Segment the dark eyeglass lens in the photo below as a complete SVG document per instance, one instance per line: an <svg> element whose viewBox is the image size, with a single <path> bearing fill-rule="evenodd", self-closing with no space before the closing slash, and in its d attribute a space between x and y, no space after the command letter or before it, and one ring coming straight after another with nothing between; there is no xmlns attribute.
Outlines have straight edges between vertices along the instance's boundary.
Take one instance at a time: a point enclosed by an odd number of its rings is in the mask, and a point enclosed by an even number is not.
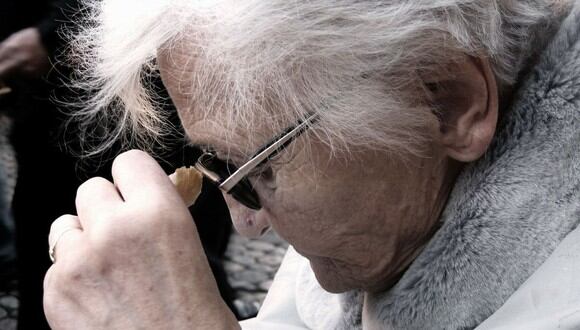
<svg viewBox="0 0 580 330"><path fill-rule="evenodd" d="M223 179L228 177L237 171L237 166L233 165L219 159L215 155L209 154L205 154L200 157L199 161L204 167L213 172L219 176Z"/></svg>
<svg viewBox="0 0 580 330"><path fill-rule="evenodd" d="M236 200L249 208L256 210L261 209L261 205L258 194L257 194L248 180L244 178L233 187L229 192ZM219 159L212 154L205 154L200 157L199 161L202 166L218 175L221 178L220 181L225 179L237 171L237 167Z"/></svg>
<svg viewBox="0 0 580 330"><path fill-rule="evenodd" d="M231 194L237 201L241 203L245 206L251 209L258 210L262 208L258 195L253 188L249 182L245 179L242 180L230 190L229 194Z"/></svg>

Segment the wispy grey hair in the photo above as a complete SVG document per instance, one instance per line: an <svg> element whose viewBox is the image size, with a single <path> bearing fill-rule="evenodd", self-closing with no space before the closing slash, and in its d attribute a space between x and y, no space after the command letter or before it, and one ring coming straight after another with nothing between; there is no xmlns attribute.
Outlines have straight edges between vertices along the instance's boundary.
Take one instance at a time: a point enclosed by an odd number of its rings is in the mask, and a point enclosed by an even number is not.
<svg viewBox="0 0 580 330"><path fill-rule="evenodd" d="M77 84L93 93L77 116L89 127L105 128L104 141L95 151L99 151L121 138L160 137L166 129L162 113L158 111L154 93L147 82L156 71L156 57L160 48L168 52L187 41L190 48L191 66L182 77L191 106L187 111L197 111L203 116L211 113L226 132L255 131L267 124L275 131L316 110L322 118L314 133L337 151L359 146L398 152L420 152L422 143L428 138L424 128L434 115L428 101L429 93L427 86L429 77L469 56L489 59L502 90L511 87L541 43L540 36L553 26L559 15L553 0L206 0L105 0L88 2L91 15L71 46L73 58L79 66Z"/></svg>

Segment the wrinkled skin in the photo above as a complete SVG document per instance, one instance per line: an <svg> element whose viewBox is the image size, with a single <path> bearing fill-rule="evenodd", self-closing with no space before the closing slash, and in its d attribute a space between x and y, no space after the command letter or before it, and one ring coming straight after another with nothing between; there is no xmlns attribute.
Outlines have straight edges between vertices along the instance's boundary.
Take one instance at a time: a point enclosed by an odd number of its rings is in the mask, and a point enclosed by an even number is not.
<svg viewBox="0 0 580 330"><path fill-rule="evenodd" d="M301 254L308 258L320 284L328 291L341 292L351 289L379 290L391 285L419 251L431 234L447 197L455 172L454 164L434 141L422 157L408 156L404 161L387 153L361 150L349 155L348 159L331 159L327 146L314 142L304 149L304 139L299 138L293 147L283 152L281 161L271 163L272 173L251 179L260 196L263 208L256 212L245 207L226 194L226 199L237 230L248 237L257 237L270 226ZM243 163L244 159L228 151L230 146L224 144L225 132L212 125L212 117L203 117L190 110L195 100L188 100L184 92L188 87L175 78L196 74L185 70L189 54L184 53L182 59L174 47L170 59L161 55L159 59L162 76L173 100L192 143L210 146L237 164ZM431 128L435 136L439 126L434 117ZM262 136L276 136L278 132L260 132ZM245 144L242 135L236 143Z"/></svg>
<svg viewBox="0 0 580 330"><path fill-rule="evenodd" d="M236 227L252 234L261 231L261 225L270 225L301 254L308 258L319 282L327 291L341 292L351 289L380 290L390 286L427 241L446 197L446 190L433 190L443 184L441 172L444 162L436 164L420 163L415 167L408 168L379 154L355 154L359 158L354 163L328 162L322 151L312 158L303 153L294 157L292 163L272 169L275 174L271 184L256 179L256 187L262 199L264 208L257 212L249 210L230 198L227 199ZM247 222L254 222L253 229Z"/></svg>
<svg viewBox="0 0 580 330"><path fill-rule="evenodd" d="M52 329L239 329L234 316L221 299L189 211L161 167L148 155L140 151L131 151L118 156L112 167L114 182L99 178L91 179L78 188L76 202L78 216L65 215L54 222L49 239L51 247L57 239L55 253L56 261L46 275L44 285L44 299L45 313Z"/></svg>
<svg viewBox="0 0 580 330"><path fill-rule="evenodd" d="M488 60L467 58L455 68L453 77L433 77L441 88L434 90L432 99L445 111L440 120L433 115L425 129L432 137L421 156L397 157L386 152L359 149L344 157L331 157L329 148L315 139L299 138L274 161L263 175L250 178L261 198L263 208L257 212L247 209L226 195L237 230L246 236L257 237L271 226L309 260L319 282L327 291L340 292L355 288L370 291L387 289L397 280L437 229L437 221L463 162L471 162L483 154L491 141L497 120L497 88ZM56 329L144 328L199 329L234 329L240 327L219 296L192 221L182 201L164 173L146 154L134 151L118 157L113 168L114 183L95 178L82 186L77 197L78 216L66 216L58 220L51 231L51 243L60 238L56 247L56 262L50 269L45 281L45 310L50 323ZM195 111L195 101L187 98L188 84L195 80L195 71L188 69L192 53L172 48L171 58L161 52L158 60L164 81L177 108L188 136L193 143L212 146L221 158L227 157L238 166L246 160L236 150L258 149L259 145L279 133L265 128L259 132L235 132L240 136L230 141L211 115L205 117ZM248 140L251 134L263 137L264 141Z"/></svg>

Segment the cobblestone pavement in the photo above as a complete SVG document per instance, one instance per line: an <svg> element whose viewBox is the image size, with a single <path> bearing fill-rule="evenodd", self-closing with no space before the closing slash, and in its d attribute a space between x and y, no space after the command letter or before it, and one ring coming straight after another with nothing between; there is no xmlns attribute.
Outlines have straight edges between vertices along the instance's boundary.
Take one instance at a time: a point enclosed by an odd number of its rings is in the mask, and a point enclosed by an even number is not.
<svg viewBox="0 0 580 330"><path fill-rule="evenodd" d="M12 283L7 283L6 287L0 290L0 330L15 330L17 325L16 319L17 317L19 301L18 298L18 294L16 291L16 282L10 282Z"/></svg>
<svg viewBox="0 0 580 330"><path fill-rule="evenodd" d="M232 235L224 264L230 283L236 292L237 298L234 303L241 316L246 317L255 315L261 304L272 282L273 277L281 262L287 248L287 244L278 237L271 231L262 238L255 240L248 239L236 234Z"/></svg>
<svg viewBox="0 0 580 330"><path fill-rule="evenodd" d="M4 191L0 191L0 198L5 198L9 204L11 202L12 194L16 180L16 164L14 152L9 143L8 137L11 127L11 121L4 115L0 115L0 173L4 173ZM14 280L8 283L0 283L0 330L12 330L16 329L16 321L19 303L18 294L16 290L17 284ZM1 282L7 281L0 278Z"/></svg>
<svg viewBox="0 0 580 330"><path fill-rule="evenodd" d="M5 174L4 183L4 191L0 191L2 195L7 201L7 205L11 204L12 196L12 192L14 191L14 187L16 183L16 177L17 173L16 168L17 166L14 151L9 142L9 138L8 138L12 125L11 120L5 115L0 114L0 173Z"/></svg>

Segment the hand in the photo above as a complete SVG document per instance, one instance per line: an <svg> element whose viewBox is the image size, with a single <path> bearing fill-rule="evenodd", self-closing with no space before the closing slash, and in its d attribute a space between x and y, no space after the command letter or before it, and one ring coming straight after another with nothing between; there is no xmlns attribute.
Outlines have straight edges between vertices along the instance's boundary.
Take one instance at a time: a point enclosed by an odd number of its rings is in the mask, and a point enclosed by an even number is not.
<svg viewBox="0 0 580 330"><path fill-rule="evenodd" d="M40 34L37 28L28 28L13 34L4 41L0 43L0 80L4 80L13 76L38 77L48 72L50 67L49 56L42 43Z"/></svg>
<svg viewBox="0 0 580 330"><path fill-rule="evenodd" d="M102 178L90 179L78 189L76 201L78 216L63 216L53 223L49 239L51 247L56 242L54 254L56 260L45 277L44 305L47 318L52 329L238 329L239 325L221 298L189 212L171 182L156 162L148 155L139 151L131 151L118 156L112 167L114 184Z"/></svg>

